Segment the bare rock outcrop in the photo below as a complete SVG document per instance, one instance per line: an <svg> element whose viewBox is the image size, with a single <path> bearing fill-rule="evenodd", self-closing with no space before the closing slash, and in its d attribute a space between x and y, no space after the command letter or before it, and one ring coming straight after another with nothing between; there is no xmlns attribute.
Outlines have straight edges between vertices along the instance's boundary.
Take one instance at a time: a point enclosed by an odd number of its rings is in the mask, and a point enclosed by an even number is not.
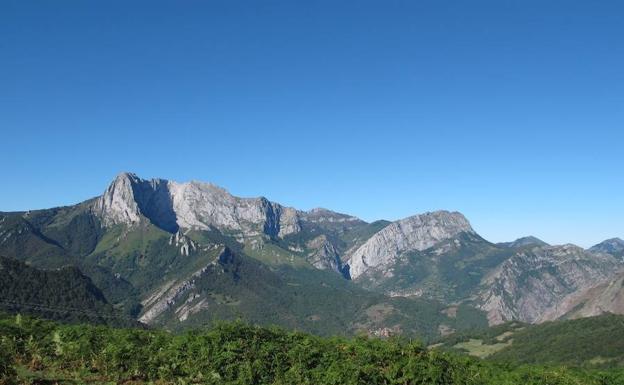
<svg viewBox="0 0 624 385"><path fill-rule="evenodd" d="M487 312L490 324L497 324L512 320L535 323L557 318L566 312L565 303L569 296L586 290L612 276L621 268L621 263L611 255L590 253L579 247L568 244L569 245L537 247L530 250L521 251L505 261L483 278L482 283L484 289L479 295L480 307Z"/></svg>
<svg viewBox="0 0 624 385"><path fill-rule="evenodd" d="M362 245L355 250L349 251L347 261L349 265L351 277L355 279L371 270L385 269L394 263L401 253L413 250L424 250L442 241L453 237L463 232L473 232L469 223L463 215L457 212L436 211L410 217L394 222L375 234Z"/></svg>
<svg viewBox="0 0 624 385"><path fill-rule="evenodd" d="M307 242L306 247L311 250L311 252L307 259L314 267L324 270L332 270L337 272L343 274L343 266L341 261L339 252L335 246L330 242L326 235L321 235Z"/></svg>
<svg viewBox="0 0 624 385"><path fill-rule="evenodd" d="M240 198L232 195L224 189L209 183L194 182L180 183L160 179L144 180L131 173L123 173L117 176L101 197L95 201L93 210L105 226L121 224L132 226L143 221L148 221L165 230L174 233L179 229L191 229L208 230L213 227L230 232L237 232L246 237L265 235L273 237L281 237L301 231L299 214L297 210L271 202L264 198Z"/></svg>

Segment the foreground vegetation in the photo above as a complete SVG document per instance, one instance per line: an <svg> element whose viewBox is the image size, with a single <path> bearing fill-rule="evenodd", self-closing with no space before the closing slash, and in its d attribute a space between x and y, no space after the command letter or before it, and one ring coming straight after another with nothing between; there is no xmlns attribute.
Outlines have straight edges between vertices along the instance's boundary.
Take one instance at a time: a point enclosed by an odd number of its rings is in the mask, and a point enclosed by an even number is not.
<svg viewBox="0 0 624 385"><path fill-rule="evenodd" d="M363 338L324 338L297 332L286 332L280 329L255 327L237 323L222 324L210 330L176 335L161 331L133 329L114 329L106 326L68 325L22 317L4 316L0 318L0 383L140 383L263 384L508 384L590 385L624 383L624 371L592 371L550 367L500 365L457 354L425 349L419 342L398 339L384 340Z"/></svg>

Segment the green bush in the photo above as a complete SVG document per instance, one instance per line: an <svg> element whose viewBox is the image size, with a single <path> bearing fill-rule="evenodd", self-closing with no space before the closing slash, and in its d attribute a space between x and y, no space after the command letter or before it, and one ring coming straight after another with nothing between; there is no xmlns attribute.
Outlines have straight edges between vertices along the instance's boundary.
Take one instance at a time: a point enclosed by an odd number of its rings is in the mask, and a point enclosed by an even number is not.
<svg viewBox="0 0 624 385"><path fill-rule="evenodd" d="M0 336L0 385L4 385L13 384L15 381L15 376L16 374L13 366L14 362L14 358L16 354L14 347L10 342L6 336Z"/></svg>
<svg viewBox="0 0 624 385"><path fill-rule="evenodd" d="M114 329L102 326L64 325L24 318L18 326L13 319L0 320L0 331L4 345L0 357L3 370L11 370L13 361L17 359L26 367L36 364L38 370L78 379L82 382L89 382L89 378L97 378L97 381L145 383L152 382L173 383L230 384L280 384L341 385L345 384L500 385L594 385L623 384L623 371L594 371L549 367L527 366L517 367L507 364L498 364L452 353L428 350L420 343L397 338L386 340L363 338L324 338L297 332L287 332L280 329L255 327L240 323L221 324L209 330L176 335L161 331L129 329Z"/></svg>

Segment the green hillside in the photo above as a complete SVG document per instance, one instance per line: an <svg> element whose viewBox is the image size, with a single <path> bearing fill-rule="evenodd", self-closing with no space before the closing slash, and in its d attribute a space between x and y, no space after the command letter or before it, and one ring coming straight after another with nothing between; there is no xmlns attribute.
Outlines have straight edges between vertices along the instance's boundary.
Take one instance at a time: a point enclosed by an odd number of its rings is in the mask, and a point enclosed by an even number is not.
<svg viewBox="0 0 624 385"><path fill-rule="evenodd" d="M548 322L537 325L529 325L515 322L497 326L481 331L466 333L458 333L442 340L440 347L453 350L466 352L473 355L483 357L493 361L520 364L546 364L591 367L624 367L624 316L607 314L601 316L570 320Z"/></svg>
<svg viewBox="0 0 624 385"><path fill-rule="evenodd" d="M0 309L13 312L21 312L51 319L69 322L87 322L126 326L138 324L134 321L122 315L111 306L100 290L93 284L91 280L74 267L68 267L53 271L41 270L31 267L20 261L0 256Z"/></svg>
<svg viewBox="0 0 624 385"><path fill-rule="evenodd" d="M213 329L176 335L165 332L133 329L116 329L83 325L64 325L18 317L1 317L0 322L0 382L7 384L15 383L94 384L121 383L144 384L253 384L408 384L447 385L451 384L490 385L602 385L621 384L624 379L623 370L594 371L557 367L501 365L451 353L428 350L418 342L398 339L385 340L361 338L324 338L297 332L287 332L280 329L254 327L239 323L219 325Z"/></svg>
<svg viewBox="0 0 624 385"><path fill-rule="evenodd" d="M0 252L30 263L33 267L51 269L77 267L103 295L106 301L127 317L139 318L160 305L165 308L149 320L150 325L176 331L213 325L216 321L241 319L254 324L272 325L324 335L352 335L362 332L373 335L407 334L429 341L438 338L440 333L487 325L484 313L462 305L458 314L446 312L446 306L436 300L393 298L366 290L332 271L315 269L307 259L306 242L322 233L339 248L345 248L368 237L388 223L383 221L370 224L361 221L309 224L298 238L277 241L263 236L241 242L232 234L213 229L209 231L190 231L183 235L170 233L146 221L131 227L113 226L103 229L96 218L82 205L23 213L2 214L0 220ZM181 288L173 293L167 298L167 290L174 287ZM56 319L47 313L36 313L40 316ZM302 251L292 251L295 245Z"/></svg>
<svg viewBox="0 0 624 385"><path fill-rule="evenodd" d="M413 335L426 340L437 338L440 327L459 330L486 325L486 320L482 313L471 308L461 306L459 316L451 317L444 312L445 306L439 302L421 299L392 298L364 290L333 273L294 265L270 266L248 256L229 251L220 257L216 265L210 265L200 277L195 278L194 289L178 296L179 303L185 303L183 307L203 306L210 310L191 314L181 322L174 307L164 313L152 325L174 330L179 330L212 325L215 321L241 319L259 325L277 325L291 329L301 330L321 335L353 335L361 332L375 334L387 329L389 333Z"/></svg>

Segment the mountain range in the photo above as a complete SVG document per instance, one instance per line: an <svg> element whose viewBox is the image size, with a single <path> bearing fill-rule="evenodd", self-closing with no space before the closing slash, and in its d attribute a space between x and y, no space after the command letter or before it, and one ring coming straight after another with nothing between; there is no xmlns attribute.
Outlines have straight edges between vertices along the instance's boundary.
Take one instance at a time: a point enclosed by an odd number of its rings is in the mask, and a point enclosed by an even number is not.
<svg viewBox="0 0 624 385"><path fill-rule="evenodd" d="M416 334L428 340L460 330L515 321L533 323L611 313L624 313L624 242L616 237L585 250L575 245L549 245L534 237L525 237L512 242L494 244L479 236L461 213L445 211L423 213L392 222L381 220L370 223L355 217L321 208L303 211L261 198L240 198L213 184L197 182L180 183L159 179L146 180L130 173L119 174L100 196L72 206L22 212L0 213L0 256L4 258L0 275L56 274L80 281L98 306L83 309L87 312L105 308L107 318L133 319L145 324L177 330L211 324L216 320L241 318L257 324L272 324L324 334ZM4 281L0 301L13 302L12 309L20 308L14 292L30 290L22 310L34 300L54 302L54 294L37 285L19 286L19 279ZM53 311L45 314L54 319Z"/></svg>

